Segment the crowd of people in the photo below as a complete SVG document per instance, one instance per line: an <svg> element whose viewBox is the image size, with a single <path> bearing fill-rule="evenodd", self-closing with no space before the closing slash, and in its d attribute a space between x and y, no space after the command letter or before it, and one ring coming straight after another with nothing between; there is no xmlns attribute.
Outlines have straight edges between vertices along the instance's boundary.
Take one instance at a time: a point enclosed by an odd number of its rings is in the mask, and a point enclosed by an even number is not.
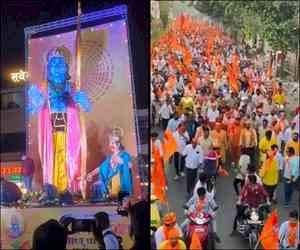
<svg viewBox="0 0 300 250"><path fill-rule="evenodd" d="M299 192L300 107L288 108L289 98L284 84L274 76L273 70L275 62L273 53L265 55L254 54L249 51L249 45L241 45L229 38L219 27L183 15L176 18L167 31L153 44L151 54L151 121L153 130L151 136L151 186L152 194L157 197L161 205L168 205L167 191L168 187L165 166L175 167L174 181L186 177L186 197L195 209L205 209L214 197L214 191L208 189L208 180L216 181L216 176L225 176L231 173L235 174L233 189L237 196L237 216L234 223L232 236L236 228L236 221L240 215L241 204L246 204L256 207L263 202L274 206L278 203L284 203L284 207L293 207L292 200L294 191ZM181 241L185 224L180 227L176 224L176 214L169 213L164 216L162 229L158 229L155 234L156 249L185 249L185 243ZM284 184L284 200L278 200L278 185L281 180ZM282 246L293 248L299 244L299 234L293 244L281 239ZM213 224L212 228L216 241L220 241ZM295 232L284 226L286 234ZM216 212L207 210L215 218ZM295 211L289 215L295 219Z"/></svg>
<svg viewBox="0 0 300 250"><path fill-rule="evenodd" d="M65 250L67 246L68 236L80 232L74 231L74 227L72 224L77 220L70 217L62 217L59 221L52 219L40 225L34 232L32 249L37 250L58 249ZM148 218L143 215L149 211L149 203L143 200L132 204L128 203L125 208L128 213L130 224L130 236L133 240L133 244L131 250L143 249L145 242L149 242L148 231L146 226L148 222ZM113 231L108 213L104 212L99 212L94 215L93 222L91 225L90 231L93 235L99 248L97 249L106 250L120 250L125 249L122 241L122 237L118 235Z"/></svg>

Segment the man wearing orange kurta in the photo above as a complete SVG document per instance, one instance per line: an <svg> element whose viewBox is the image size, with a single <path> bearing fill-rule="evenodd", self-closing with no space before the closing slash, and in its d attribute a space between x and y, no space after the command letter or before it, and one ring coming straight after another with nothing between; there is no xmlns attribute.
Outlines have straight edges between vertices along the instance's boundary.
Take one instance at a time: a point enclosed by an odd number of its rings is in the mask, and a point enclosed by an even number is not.
<svg viewBox="0 0 300 250"><path fill-rule="evenodd" d="M221 158L223 163L223 165L226 161L226 150L228 146L227 137L226 133L222 128L221 123L218 122L215 124L215 128L212 130L211 134L212 142L213 140L213 145L216 145L220 147Z"/></svg>
<svg viewBox="0 0 300 250"><path fill-rule="evenodd" d="M240 119L238 116L233 123L228 125L227 132L229 148L229 153L231 157L231 162L234 162L237 166L240 156L240 136L241 130Z"/></svg>

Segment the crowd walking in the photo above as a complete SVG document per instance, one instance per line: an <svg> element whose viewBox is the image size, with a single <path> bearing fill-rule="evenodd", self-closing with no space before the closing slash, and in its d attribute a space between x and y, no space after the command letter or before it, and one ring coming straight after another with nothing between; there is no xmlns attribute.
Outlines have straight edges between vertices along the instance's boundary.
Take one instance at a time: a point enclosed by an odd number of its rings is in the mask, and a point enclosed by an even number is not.
<svg viewBox="0 0 300 250"><path fill-rule="evenodd" d="M263 220L267 219L272 209L276 208L276 204L283 203L286 208L291 210L288 221L281 225L277 235L280 247L292 249L296 249L299 243L299 233L295 234L299 228L299 216L296 204L292 204L292 197L299 194L300 107L289 110L285 86L279 79L273 77L272 71L273 61L268 56L262 57L250 54L245 44L240 45L225 34L219 27L183 15L176 18L169 28L152 47L151 56L151 105L152 131L151 148L152 152L151 173L151 194L158 198L159 207L167 207L168 213L162 214L163 224L154 235L157 249L206 249L211 247L200 236L197 242L193 228L196 223L192 223L194 217L208 218L208 237L222 244L222 240L217 233L216 216L222 212L215 200L215 195L235 191L237 213L231 234L234 235L240 220L244 217L248 207L259 210L262 204L266 215ZM168 203L168 188L165 171L167 167L176 169L173 179L176 183L182 178L186 178L186 201L185 213L186 219L179 227ZM226 190L215 190L219 178L226 178L230 172L236 173L231 187ZM278 200L278 184L284 182L284 200ZM261 243L265 244L266 240L261 237ZM164 181L157 181L160 177Z"/></svg>

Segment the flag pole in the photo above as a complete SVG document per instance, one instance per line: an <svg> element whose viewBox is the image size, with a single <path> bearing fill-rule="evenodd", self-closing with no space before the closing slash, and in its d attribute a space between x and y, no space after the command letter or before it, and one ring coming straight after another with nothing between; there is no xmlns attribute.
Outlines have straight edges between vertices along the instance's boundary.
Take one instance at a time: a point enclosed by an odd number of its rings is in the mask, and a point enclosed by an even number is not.
<svg viewBox="0 0 300 250"><path fill-rule="evenodd" d="M80 50L81 36L80 17L82 12L81 9L81 4L80 0L78 0L77 3L77 16L76 35L76 90L80 90L81 84L81 52Z"/></svg>
<svg viewBox="0 0 300 250"><path fill-rule="evenodd" d="M87 149L86 132L84 116L83 112L81 112L79 107L80 132L80 143L81 147L80 168L80 188L83 199L84 200L86 200L87 196L86 195L86 191L87 185L85 175L86 177L86 171ZM80 0L78 0L77 3L77 15L76 36L76 81L75 83L76 91L80 91L81 89L81 36L81 32L80 17L82 13L81 4Z"/></svg>

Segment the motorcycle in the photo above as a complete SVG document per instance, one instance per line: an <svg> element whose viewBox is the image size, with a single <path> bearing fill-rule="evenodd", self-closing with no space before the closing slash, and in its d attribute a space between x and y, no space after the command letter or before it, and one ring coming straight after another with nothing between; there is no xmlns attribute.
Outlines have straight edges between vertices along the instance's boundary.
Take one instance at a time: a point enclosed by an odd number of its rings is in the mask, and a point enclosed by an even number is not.
<svg viewBox="0 0 300 250"><path fill-rule="evenodd" d="M262 204L257 208L250 208L249 205L245 205L244 208L244 213L243 211L244 216L238 220L237 221L237 230L243 237L249 241L249 249L255 249L258 241L259 241L259 236L262 229L264 225L264 221L266 217L268 212L270 211L269 206L268 204Z"/></svg>

